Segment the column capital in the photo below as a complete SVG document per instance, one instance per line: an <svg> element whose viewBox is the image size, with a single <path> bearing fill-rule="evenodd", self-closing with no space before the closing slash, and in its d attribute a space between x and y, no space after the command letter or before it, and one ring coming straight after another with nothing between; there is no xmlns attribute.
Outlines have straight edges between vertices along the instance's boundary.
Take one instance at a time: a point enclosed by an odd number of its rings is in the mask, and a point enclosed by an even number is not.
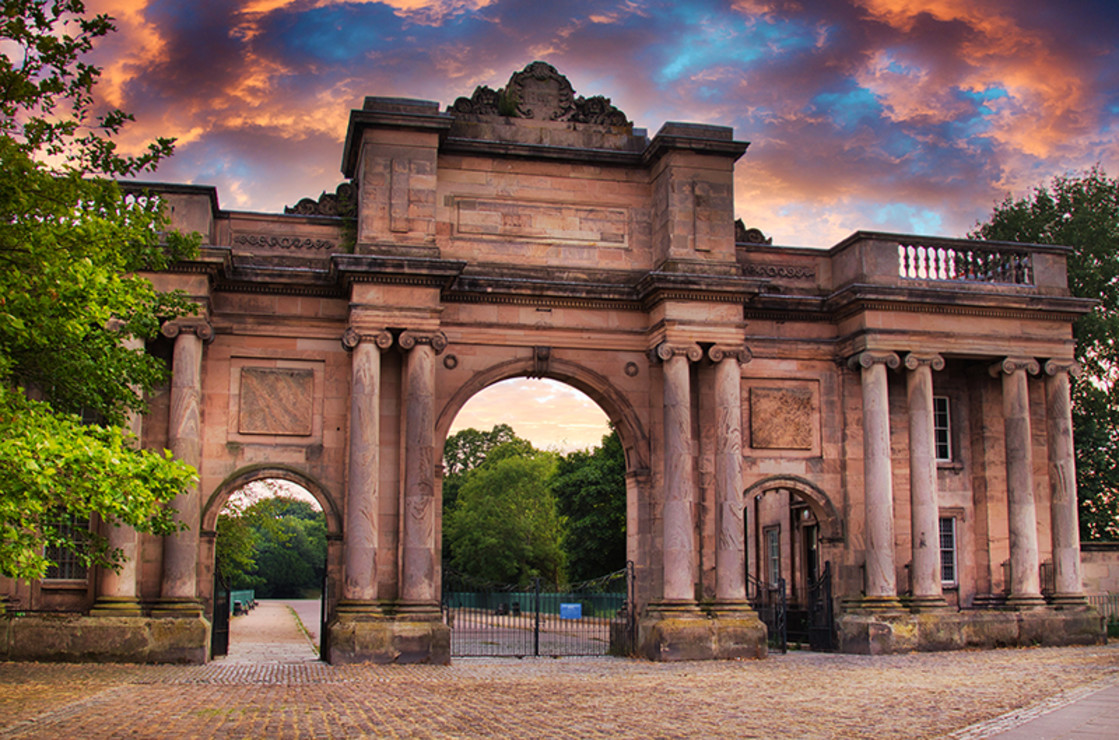
<svg viewBox="0 0 1119 740"><path fill-rule="evenodd" d="M1081 365L1078 361L1072 360L1064 360L1050 359L1044 363L1043 369L1046 375L1055 376L1061 373L1066 373L1073 378L1077 378L1082 374L1083 370Z"/></svg>
<svg viewBox="0 0 1119 740"><path fill-rule="evenodd" d="M988 369L989 374L993 378L997 377L1001 374L1009 375L1021 370L1025 371L1031 375L1037 375L1040 371L1040 364L1033 358L1008 357L991 365Z"/></svg>
<svg viewBox="0 0 1119 740"><path fill-rule="evenodd" d="M752 353L749 348L743 345L713 345L708 349L707 354L708 358L713 362L718 363L725 359L734 359L740 364L746 364L752 360Z"/></svg>
<svg viewBox="0 0 1119 740"><path fill-rule="evenodd" d="M909 370L915 370L922 366L929 366L935 371L942 371L945 366L945 360L941 355L936 354L908 353L904 360L904 366Z"/></svg>
<svg viewBox="0 0 1119 740"><path fill-rule="evenodd" d="M684 356L691 362L697 362L702 359L703 353L700 347L696 343L682 344L675 344L666 341L657 346L654 351L655 357L664 362L676 356Z"/></svg>
<svg viewBox="0 0 1119 740"><path fill-rule="evenodd" d="M166 322L161 328L161 333L166 337L172 339L182 334L193 334L206 343L212 342L214 335L213 326L203 319L182 318Z"/></svg>
<svg viewBox="0 0 1119 740"><path fill-rule="evenodd" d="M393 340L391 333L385 330L376 331L369 333L362 333L352 327L348 327L343 334L341 340L343 347L347 350L353 350L364 341L373 343L377 347L382 350L389 348L392 344Z"/></svg>
<svg viewBox="0 0 1119 740"><path fill-rule="evenodd" d="M893 352L863 351L849 358L847 362L849 368L853 370L858 369L868 369L877 364L883 364L892 369L897 369L901 363L899 356Z"/></svg>
<svg viewBox="0 0 1119 740"><path fill-rule="evenodd" d="M405 351L413 349L417 345L430 345L436 354L441 353L446 347L448 343L445 334L439 331L431 332L427 332L407 330L400 335L398 341L398 345Z"/></svg>

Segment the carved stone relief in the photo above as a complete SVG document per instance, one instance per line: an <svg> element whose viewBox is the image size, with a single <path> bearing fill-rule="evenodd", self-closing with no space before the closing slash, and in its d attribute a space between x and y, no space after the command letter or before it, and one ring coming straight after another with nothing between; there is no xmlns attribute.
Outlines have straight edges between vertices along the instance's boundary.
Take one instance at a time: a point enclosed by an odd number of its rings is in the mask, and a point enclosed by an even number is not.
<svg viewBox="0 0 1119 740"><path fill-rule="evenodd" d="M515 117L545 121L566 121L614 126L632 126L626 115L611 104L610 99L603 96L594 96L590 98L576 97L570 82L551 65L539 60L528 65L524 70L514 73L505 87L496 91L486 86L478 86L470 98L460 97L447 110L455 114Z"/></svg>

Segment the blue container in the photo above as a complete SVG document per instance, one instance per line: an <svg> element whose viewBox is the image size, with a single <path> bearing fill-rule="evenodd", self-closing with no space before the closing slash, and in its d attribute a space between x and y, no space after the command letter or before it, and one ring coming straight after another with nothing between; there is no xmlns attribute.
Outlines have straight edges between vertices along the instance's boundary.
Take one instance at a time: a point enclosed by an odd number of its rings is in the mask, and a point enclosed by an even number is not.
<svg viewBox="0 0 1119 740"><path fill-rule="evenodd" d="M560 603L560 615L561 619L581 619L582 615L582 603Z"/></svg>

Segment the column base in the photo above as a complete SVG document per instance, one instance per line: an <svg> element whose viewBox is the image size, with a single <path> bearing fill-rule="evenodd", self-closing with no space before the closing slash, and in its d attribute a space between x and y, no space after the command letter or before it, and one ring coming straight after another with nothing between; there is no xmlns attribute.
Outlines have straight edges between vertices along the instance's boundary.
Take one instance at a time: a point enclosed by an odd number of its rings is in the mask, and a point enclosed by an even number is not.
<svg viewBox="0 0 1119 740"><path fill-rule="evenodd" d="M720 611L713 609L706 614L693 603L658 603L650 605L638 623L637 650L638 656L657 661L705 660L753 658L764 658L767 654L767 636L766 627L752 610L736 603L722 605L735 608Z"/></svg>
<svg viewBox="0 0 1119 740"><path fill-rule="evenodd" d="M902 599L902 604L911 611L916 612L924 612L944 610L949 608L947 600L942 596L913 596Z"/></svg>
<svg viewBox="0 0 1119 740"><path fill-rule="evenodd" d="M111 617L115 616L126 617L142 617L142 609L139 600L133 597L98 597L91 608L89 614L91 616Z"/></svg>
<svg viewBox="0 0 1119 740"><path fill-rule="evenodd" d="M335 614L366 615L384 615L384 610L379 602L375 601L357 600L339 600L335 607Z"/></svg>
<svg viewBox="0 0 1119 740"><path fill-rule="evenodd" d="M168 598L157 601L152 607L150 613L153 618L201 618L203 614L203 604L196 599L188 599Z"/></svg>
<svg viewBox="0 0 1119 740"><path fill-rule="evenodd" d="M844 602L844 609L851 611L873 611L871 612L894 611L901 612L905 611L901 601L897 596L864 596L863 597L855 598Z"/></svg>
<svg viewBox="0 0 1119 740"><path fill-rule="evenodd" d="M1022 594L1018 595L1012 594L1006 599L1005 607L1019 610L1043 607L1047 605L1045 598L1039 594Z"/></svg>
<svg viewBox="0 0 1119 740"><path fill-rule="evenodd" d="M413 664L418 663L445 665L450 664L450 628L442 623L438 609L427 605L425 611L409 612L399 611L392 615L376 611L345 611L337 608L334 618L327 627L329 633L327 661L332 664L377 663Z"/></svg>
<svg viewBox="0 0 1119 740"><path fill-rule="evenodd" d="M1048 603L1053 607L1059 609L1088 607L1088 601L1084 593L1056 593L1048 596Z"/></svg>

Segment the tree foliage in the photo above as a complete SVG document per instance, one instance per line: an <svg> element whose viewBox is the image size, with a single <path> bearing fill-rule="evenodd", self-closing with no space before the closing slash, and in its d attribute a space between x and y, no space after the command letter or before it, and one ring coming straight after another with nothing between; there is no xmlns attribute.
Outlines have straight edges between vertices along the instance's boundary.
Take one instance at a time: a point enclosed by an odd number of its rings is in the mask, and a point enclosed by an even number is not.
<svg viewBox="0 0 1119 740"><path fill-rule="evenodd" d="M591 451L578 451L562 456L535 450L528 441L516 436L508 425L497 425L489 433L467 428L449 438L444 452L448 470L453 470L444 481L444 562L457 572L493 582L525 584L534 575L554 584L591 579L622 568L626 559L626 507L624 451L615 431L604 437L602 445ZM448 483L456 494L448 500Z"/></svg>
<svg viewBox="0 0 1119 740"><path fill-rule="evenodd" d="M109 551L102 537L67 538L52 525L64 513L130 525L143 532L173 532L172 513L160 505L190 485L195 472L161 452L140 452L119 428L129 413L143 411L143 396L165 378L166 367L143 350L144 341L155 337L161 321L189 311L183 296L160 294L137 272L162 269L194 252L196 241L167 233L167 221L156 198L125 196L111 177L133 174L151 167L172 150L170 140L157 140L139 157L120 155L112 138L130 117L116 110L95 116L92 89L100 72L79 58L114 27L106 16L86 17L83 4L76 0L12 0L0 12L0 427L0 573L23 578L41 577L49 563L42 551L47 544L76 551L83 562L113 565L120 554ZM82 425L78 415L101 423Z"/></svg>
<svg viewBox="0 0 1119 740"><path fill-rule="evenodd" d="M527 585L532 577L540 577L547 583L558 585L565 579L565 556L563 551L564 525L548 482L556 466L556 457L551 453L534 451L528 454L520 454L517 447L506 442L505 449L509 454L489 457L481 466L470 471L463 482L455 505L444 515L444 538L449 546L450 558L449 565L458 572L493 582Z"/></svg>
<svg viewBox="0 0 1119 740"><path fill-rule="evenodd" d="M298 598L321 588L326 562L326 528L323 514L305 501L285 496L277 496L263 499L243 508L229 507L219 515L216 546L218 569L231 588L254 588L262 598Z"/></svg>
<svg viewBox="0 0 1119 740"><path fill-rule="evenodd" d="M1068 259L1068 283L1072 295L1098 300L1096 307L1073 324L1077 359L1083 367L1083 376L1073 384L1073 416L1081 531L1085 540L1119 539L1119 385L1119 244L1119 181L1109 178L1101 168L1095 167L1082 174L1056 177L1020 199L1008 198L998 205L987 222L979 224L970 236L982 239L1065 245L1074 248Z"/></svg>
<svg viewBox="0 0 1119 740"><path fill-rule="evenodd" d="M603 437L602 445L591 451L575 451L561 458L549 484L554 494L561 514L567 521L565 544L569 578L573 581L589 580L623 568L626 562L626 500L624 451L616 430Z"/></svg>

